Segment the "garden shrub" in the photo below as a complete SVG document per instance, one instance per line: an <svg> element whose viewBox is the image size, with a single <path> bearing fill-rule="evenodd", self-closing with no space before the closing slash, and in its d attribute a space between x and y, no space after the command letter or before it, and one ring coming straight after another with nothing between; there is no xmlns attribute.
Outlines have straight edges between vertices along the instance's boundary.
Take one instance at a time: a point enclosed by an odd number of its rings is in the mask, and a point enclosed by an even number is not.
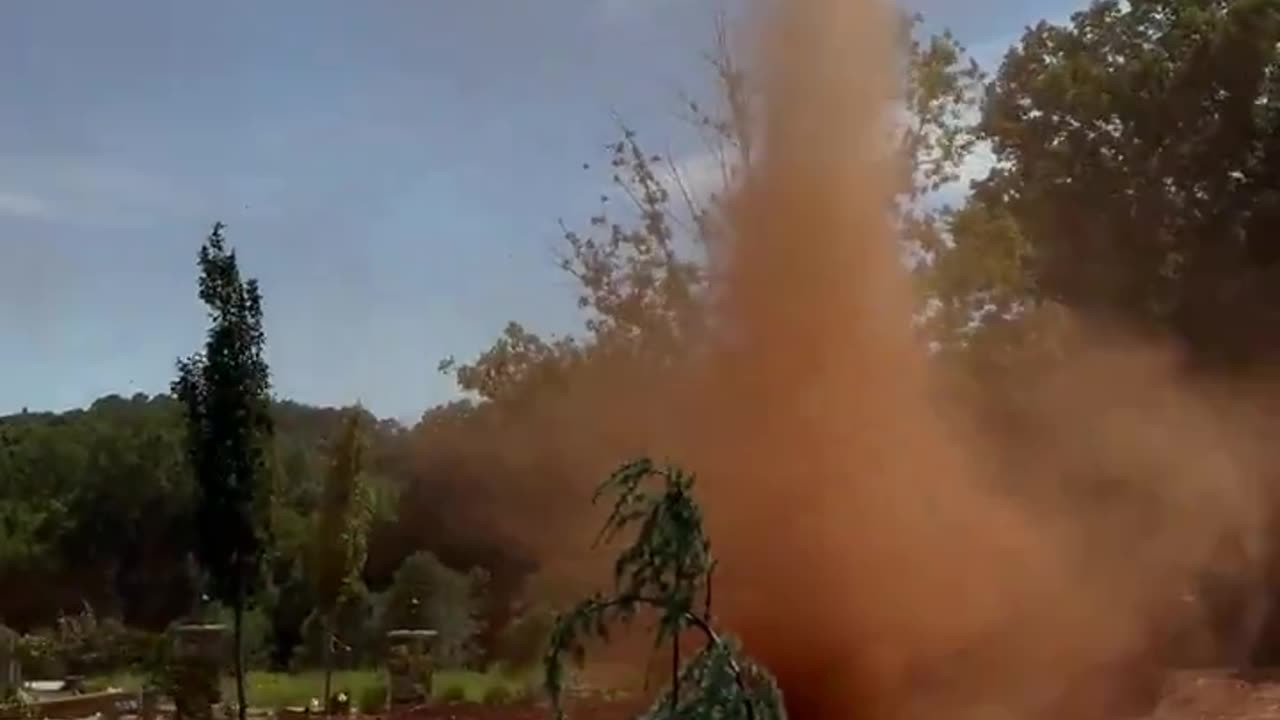
<svg viewBox="0 0 1280 720"><path fill-rule="evenodd" d="M21 637L17 643L16 652L25 677L29 679L55 679L71 675L100 675L145 668L160 638L157 634L141 630L127 628L115 618L99 620L87 605L79 614L61 616L55 628L40 629Z"/></svg>
<svg viewBox="0 0 1280 720"><path fill-rule="evenodd" d="M386 709L388 697L388 686L380 684L364 687L357 699L357 707L360 713L368 715L380 714Z"/></svg>
<svg viewBox="0 0 1280 720"><path fill-rule="evenodd" d="M441 702L448 704L464 702L467 700L465 688L460 685L455 684L444 688L438 697Z"/></svg>
<svg viewBox="0 0 1280 720"><path fill-rule="evenodd" d="M483 702L488 705L504 705L512 703L515 699L515 695L509 688L504 685L498 684L488 689L483 697Z"/></svg>
<svg viewBox="0 0 1280 720"><path fill-rule="evenodd" d="M53 629L42 628L22 636L17 643L16 652L25 679L32 680L62 678L66 673L63 654Z"/></svg>
<svg viewBox="0 0 1280 720"><path fill-rule="evenodd" d="M518 673L538 666L542 661L549 646L550 636L555 623L554 613L546 610L538 609L528 611L515 619L508 625L499 637L498 650L498 660L508 669Z"/></svg>
<svg viewBox="0 0 1280 720"><path fill-rule="evenodd" d="M334 669L348 669L371 664L379 660L377 636L382 635L375 626L374 608L370 594L361 587L341 600L337 610L335 632L339 642L333 653L332 660ZM301 628L302 644L295 651L295 658L302 667L318 668L323 667L323 647L326 637L322 618L314 611L306 619Z"/></svg>
<svg viewBox="0 0 1280 720"><path fill-rule="evenodd" d="M433 643L432 654L439 664L454 667L468 667L480 655L476 640L483 628L480 599L486 585L486 575L479 569L465 574L446 566L434 555L428 552L418 552L406 559L396 572L383 615L386 630L399 629L433 629L439 633Z"/></svg>
<svg viewBox="0 0 1280 720"><path fill-rule="evenodd" d="M264 668L270 665L271 652L273 648L272 637L273 630L270 616L262 606L253 605L245 608L242 620L243 626L243 651L247 668ZM219 603L210 603L206 611L212 621L226 626L229 635L234 624L233 610Z"/></svg>

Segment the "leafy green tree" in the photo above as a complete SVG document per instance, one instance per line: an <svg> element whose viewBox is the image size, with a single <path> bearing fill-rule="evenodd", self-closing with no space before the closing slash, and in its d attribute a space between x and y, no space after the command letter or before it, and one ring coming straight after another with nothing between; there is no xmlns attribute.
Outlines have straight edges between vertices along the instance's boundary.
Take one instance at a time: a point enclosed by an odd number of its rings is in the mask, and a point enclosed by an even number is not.
<svg viewBox="0 0 1280 720"><path fill-rule="evenodd" d="M262 299L257 281L241 277L235 252L227 247L221 222L216 224L199 252L199 297L208 307L210 325L203 352L180 361L172 391L186 409L188 457L196 479L197 558L210 581L214 596L231 607L234 627L234 658L239 716L244 720L247 710L244 681L243 630L246 604L259 587L263 556L270 544L269 523L271 476L268 462L273 429L271 414L269 369L264 354Z"/></svg>
<svg viewBox="0 0 1280 720"><path fill-rule="evenodd" d="M324 631L323 652L325 676L324 688L326 708L331 696L332 656L336 635L336 615L343 600L359 593L360 575L367 558L368 533L373 511L373 500L363 478L364 450L360 414L352 411L334 448L330 471L321 497L320 514L316 523L309 553L308 570L317 600L316 612Z"/></svg>
<svg viewBox="0 0 1280 720"><path fill-rule="evenodd" d="M656 613L655 648L670 642L672 650L672 674L669 688L648 713L648 718L737 718L757 720L786 717L780 692L769 673L741 654L733 640L720 634L712 624L711 584L715 563L703 526L701 510L693 498L694 477L676 467L659 467L647 459L622 465L600 488L596 500L616 494L611 512L598 539L606 543L634 530L634 540L621 551L615 563L615 589L610 595L594 594L557 619L546 658L546 686L560 718L565 679L565 656L581 661L585 656L584 640L592 636L607 640L610 623L632 621L642 609ZM704 647L682 664L680 639L689 630L700 632L706 641ZM657 488L646 487L650 480L656 481Z"/></svg>
<svg viewBox="0 0 1280 720"><path fill-rule="evenodd" d="M512 405L528 397L517 398L515 393L535 387L563 386L577 356L577 344L570 339L562 339L549 342L530 332L518 323L510 322L498 340L473 363L459 366L451 357L438 365L441 372L454 372L460 388L487 400L501 400ZM469 405L456 403L431 410L423 420L430 422L456 418L470 409Z"/></svg>
<svg viewBox="0 0 1280 720"><path fill-rule="evenodd" d="M0 596L0 614L20 629L53 624L59 611L74 611L84 599L109 616L118 616L131 625L159 629L185 606L188 591L180 563L190 547L191 476L184 457L180 406L169 398L138 395L128 399L109 395L86 409L58 413L30 413L0 417L0 585L20 581L29 591Z"/></svg>
<svg viewBox="0 0 1280 720"><path fill-rule="evenodd" d="M388 594L384 618L388 629L431 629L438 633L434 642L434 655L443 662L460 666L469 664L476 656L475 638L484 630L481 609L487 579L483 571L460 572L445 565L431 552L421 551L406 559L396 573L394 582Z"/></svg>
<svg viewBox="0 0 1280 720"><path fill-rule="evenodd" d="M996 276L1016 268L1033 300L1059 302L1080 311L1182 338L1202 362L1233 365L1275 355L1280 345L1274 317L1280 308L1280 243L1280 6L1269 0L1100 0L1061 25L1043 22L1030 29L1005 57L986 97L980 131L991 146L995 162L991 176L976 186L974 221L1005 224L993 254L1000 258Z"/></svg>

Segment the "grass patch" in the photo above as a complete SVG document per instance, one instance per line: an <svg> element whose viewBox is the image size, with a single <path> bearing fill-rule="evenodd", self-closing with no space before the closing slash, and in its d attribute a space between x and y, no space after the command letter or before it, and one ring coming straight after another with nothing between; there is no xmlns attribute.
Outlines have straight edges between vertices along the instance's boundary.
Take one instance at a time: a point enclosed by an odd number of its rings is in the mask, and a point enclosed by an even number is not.
<svg viewBox="0 0 1280 720"><path fill-rule="evenodd" d="M496 691L512 696L525 695L537 679L531 674L515 675L492 669L486 672L456 670L436 671L432 691L433 697L440 698L448 696L456 697L460 694L463 700L474 702L482 702Z"/></svg>
<svg viewBox="0 0 1280 720"><path fill-rule="evenodd" d="M87 692L99 692L114 689L130 692L138 692L142 690L144 685L144 679L142 675L131 673L117 673L109 675L91 677L85 680L84 687Z"/></svg>
<svg viewBox="0 0 1280 720"><path fill-rule="evenodd" d="M308 671L294 674L251 671L246 678L246 695L250 706L268 709L307 705L312 698L323 701L324 687L324 673L320 671ZM343 670L333 672L331 683L332 692L346 691L352 699L363 696L370 688L385 684L385 674L372 670ZM234 678L227 677L221 682L224 701L234 701L236 694Z"/></svg>
<svg viewBox="0 0 1280 720"><path fill-rule="evenodd" d="M320 699L323 694L324 674L319 670L296 673L277 673L251 670L246 679L246 695L251 707L267 709L306 705L312 698ZM459 696L468 701L481 702L496 692L520 696L538 681L534 673L514 674L494 669L486 672L462 670L437 670L434 675L432 693L434 697ZM387 676L384 670L342 670L333 672L332 692L347 691L354 704L373 689L387 686ZM127 673L92 678L86 685L94 689L116 688L136 692L143 687L143 676ZM227 677L222 680L223 699L234 702L236 695L234 678Z"/></svg>

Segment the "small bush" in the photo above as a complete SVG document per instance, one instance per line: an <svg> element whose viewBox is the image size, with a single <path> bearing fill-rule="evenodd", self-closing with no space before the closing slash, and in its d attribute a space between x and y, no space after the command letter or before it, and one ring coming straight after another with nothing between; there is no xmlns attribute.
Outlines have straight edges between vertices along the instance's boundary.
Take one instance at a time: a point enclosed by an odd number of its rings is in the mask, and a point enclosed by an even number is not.
<svg viewBox="0 0 1280 720"><path fill-rule="evenodd" d="M21 637L16 646L16 653L26 679L43 679L62 678L66 673L63 653L58 638L52 630L42 629Z"/></svg>
<svg viewBox="0 0 1280 720"><path fill-rule="evenodd" d="M519 672L539 667L549 646L550 635L554 626L555 616L549 611L538 609L526 612L509 624L499 637L498 648L498 659L510 669Z"/></svg>
<svg viewBox="0 0 1280 720"><path fill-rule="evenodd" d="M487 573L476 568L469 572L461 572L445 565L434 555L428 552L418 552L406 559L396 571L381 614L387 629L436 628L439 633L433 644L432 654L436 661L449 667L468 667L479 657L477 638L484 629L481 601L487 587Z"/></svg>
<svg viewBox="0 0 1280 720"><path fill-rule="evenodd" d="M382 713L386 709L388 694L388 688L384 685L371 685L362 689L358 698L357 707L360 713L369 715Z"/></svg>
<svg viewBox="0 0 1280 720"><path fill-rule="evenodd" d="M465 702L467 699L465 688L460 685L450 685L442 690L438 697L440 701L447 704Z"/></svg>
<svg viewBox="0 0 1280 720"><path fill-rule="evenodd" d="M513 692L504 685L498 684L488 689L484 694L483 701L486 705L505 705L514 702L515 696Z"/></svg>
<svg viewBox="0 0 1280 720"><path fill-rule="evenodd" d="M97 619L91 608L87 608L75 615L64 615L59 618L56 628L39 630L21 637L17 642L15 650L26 677L32 679L54 679L68 674L87 675L102 675L133 669L144 669L162 638L154 633L126 628L115 618Z"/></svg>
<svg viewBox="0 0 1280 720"><path fill-rule="evenodd" d="M250 668L265 668L269 663L272 645L271 640L271 620L265 609L259 606L250 606L245 609L242 619L243 627L243 649L245 660ZM231 628L234 624L233 610L219 603L211 603L207 610L213 621Z"/></svg>

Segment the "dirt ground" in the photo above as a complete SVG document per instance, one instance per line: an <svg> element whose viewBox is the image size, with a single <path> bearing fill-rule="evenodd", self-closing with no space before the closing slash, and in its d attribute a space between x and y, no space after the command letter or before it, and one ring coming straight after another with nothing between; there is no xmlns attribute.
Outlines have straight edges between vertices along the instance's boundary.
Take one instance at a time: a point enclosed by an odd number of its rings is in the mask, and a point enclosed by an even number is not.
<svg viewBox="0 0 1280 720"><path fill-rule="evenodd" d="M389 720L548 720L553 715L545 703L524 703L508 705L489 705L474 703L456 703L418 708L407 712L393 714ZM631 720L644 710L645 706L635 702L603 700L582 700L571 703L566 709L570 720Z"/></svg>
<svg viewBox="0 0 1280 720"><path fill-rule="evenodd" d="M1280 720L1280 671L1248 677L1221 672L1188 672L1171 675L1168 679L1161 704L1148 720ZM493 706L467 703L420 708L394 716L399 720L545 720L550 716L544 704ZM597 700L576 702L568 711L572 720L631 720L643 709L633 702Z"/></svg>
<svg viewBox="0 0 1280 720"><path fill-rule="evenodd" d="M1273 672L1257 674L1251 677L1223 673L1182 673L1172 676L1167 683L1162 703L1151 720L1280 720L1280 673Z"/></svg>

